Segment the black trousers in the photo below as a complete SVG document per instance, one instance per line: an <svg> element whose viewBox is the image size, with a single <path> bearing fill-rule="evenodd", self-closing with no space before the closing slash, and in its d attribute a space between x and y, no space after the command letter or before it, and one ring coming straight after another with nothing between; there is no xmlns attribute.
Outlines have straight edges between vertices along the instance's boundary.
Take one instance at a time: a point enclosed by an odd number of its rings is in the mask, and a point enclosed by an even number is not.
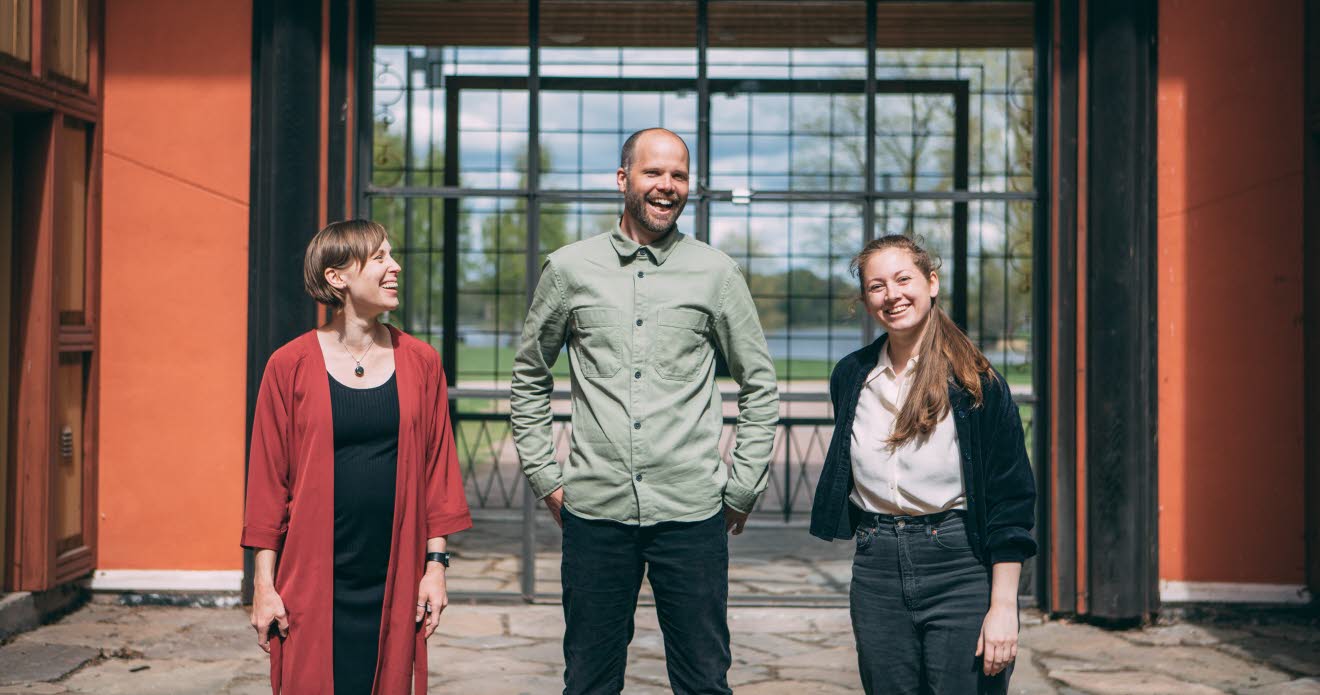
<svg viewBox="0 0 1320 695"><path fill-rule="evenodd" d="M990 600L990 577L987 569L972 554L962 516L872 518L858 526L850 596L850 611L857 645L859 669L866 694L1006 694L1012 665L994 677L983 676L981 659L975 656L977 642Z"/></svg>
<svg viewBox="0 0 1320 695"><path fill-rule="evenodd" d="M644 571L651 584L664 641L668 674L672 691L679 695L730 695L726 676L731 663L727 619L728 568L728 541L722 512L700 522L669 522L643 527L577 517L564 510L561 573L566 630L564 641L566 695L618 695L623 689L628 644L634 634L634 615Z"/></svg>

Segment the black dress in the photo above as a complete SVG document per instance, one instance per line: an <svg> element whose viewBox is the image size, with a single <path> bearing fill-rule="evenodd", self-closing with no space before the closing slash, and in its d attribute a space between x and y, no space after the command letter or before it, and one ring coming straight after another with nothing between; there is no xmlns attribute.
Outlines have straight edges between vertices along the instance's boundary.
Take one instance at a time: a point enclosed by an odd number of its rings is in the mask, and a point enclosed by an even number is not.
<svg viewBox="0 0 1320 695"><path fill-rule="evenodd" d="M399 418L398 392L394 374L387 382L374 388L352 389L329 377L334 437L334 525L333 668L336 695L370 695L377 665L382 606L390 551L394 512Z"/></svg>

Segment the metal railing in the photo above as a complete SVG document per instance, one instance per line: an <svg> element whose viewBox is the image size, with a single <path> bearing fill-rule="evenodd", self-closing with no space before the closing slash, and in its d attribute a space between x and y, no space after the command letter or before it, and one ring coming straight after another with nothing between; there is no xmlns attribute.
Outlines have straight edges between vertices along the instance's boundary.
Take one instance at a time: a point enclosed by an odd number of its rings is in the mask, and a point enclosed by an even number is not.
<svg viewBox="0 0 1320 695"><path fill-rule="evenodd" d="M469 504L475 509L504 510L521 510L527 489L513 441L509 413L467 412L459 411L454 415L455 438ZM810 513L815 487L825 460L834 424L832 417L782 417L778 425L773 446L768 487L757 503L758 519L781 518L785 524ZM562 463L567 460L571 430L571 415L557 412L553 419L553 438L557 459ZM726 415L718 449L727 465L731 462L735 439L736 417ZM1031 442L1035 398L1029 395L1016 395L1015 400L1023 410L1023 420L1027 441ZM461 393L466 398L507 397L507 391L483 390ZM795 394L791 401L829 403L825 394Z"/></svg>
<svg viewBox="0 0 1320 695"><path fill-rule="evenodd" d="M531 497L513 442L511 423L507 412L473 412L457 409L454 413L455 439L469 504L476 513L495 519L521 517L521 524L516 531L507 527L494 543L497 553L517 555L522 598L529 601L556 600L557 593L538 581L537 518L545 510ZM758 500L752 522L771 533L776 526L785 530L803 525L809 517L816 484L825 461L833 429L833 417L781 417L775 435L767 489ZM847 591L808 591L791 595L739 595L730 599L756 605L845 605ZM561 411L553 415L552 434L556 457L561 463L567 460L571 436L571 414ZM1028 452L1032 451L1035 399L1031 394L1014 395L1022 412ZM718 447L723 460L730 465L735 441L736 417L726 416ZM505 400L509 392L499 389L454 389L450 394L460 399ZM781 401L818 404L825 415L831 415L827 395L819 393L782 393ZM1019 593L1030 604L1036 563L1029 561L1023 565ZM472 597L504 600L515 594L478 592ZM520 534L521 552L511 552ZM555 400L566 400L568 393L556 393ZM785 540L799 539L800 528ZM725 394L726 403L737 398Z"/></svg>

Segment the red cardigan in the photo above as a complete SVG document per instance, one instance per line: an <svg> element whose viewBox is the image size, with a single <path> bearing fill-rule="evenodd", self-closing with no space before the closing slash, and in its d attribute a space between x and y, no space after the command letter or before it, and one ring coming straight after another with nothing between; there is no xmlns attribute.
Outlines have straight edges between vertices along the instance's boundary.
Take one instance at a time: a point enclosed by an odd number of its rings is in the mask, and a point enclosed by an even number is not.
<svg viewBox="0 0 1320 695"><path fill-rule="evenodd" d="M332 642L334 535L334 443L328 376L316 332L310 331L277 350L267 363L257 399L252 434L242 546L279 551L275 585L289 616L289 636L271 640L272 693L285 695L333 693ZM427 662L423 634L414 619L418 585L423 574L426 539L470 528L471 519L463 488L448 411L447 387L439 356L432 347L389 326L394 351L400 413L394 525L384 601L374 694L409 693L411 675L415 694L427 691Z"/></svg>

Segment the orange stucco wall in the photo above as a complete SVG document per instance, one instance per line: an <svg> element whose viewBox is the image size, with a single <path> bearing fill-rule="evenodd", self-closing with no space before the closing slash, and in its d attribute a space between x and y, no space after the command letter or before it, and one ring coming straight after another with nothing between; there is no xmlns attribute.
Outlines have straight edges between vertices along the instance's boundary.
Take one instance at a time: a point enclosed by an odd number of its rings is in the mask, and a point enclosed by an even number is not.
<svg viewBox="0 0 1320 695"><path fill-rule="evenodd" d="M1160 576L1168 580L1301 584L1304 580L1303 511L1304 507L1302 354L1303 0L1250 3L1231 0L1161 0L1159 5L1158 86L1158 229Z"/></svg>
<svg viewBox="0 0 1320 695"><path fill-rule="evenodd" d="M104 569L238 569L242 565L238 543L243 493L252 16L250 1L115 0L106 4L100 441L99 446L99 568Z"/></svg>

